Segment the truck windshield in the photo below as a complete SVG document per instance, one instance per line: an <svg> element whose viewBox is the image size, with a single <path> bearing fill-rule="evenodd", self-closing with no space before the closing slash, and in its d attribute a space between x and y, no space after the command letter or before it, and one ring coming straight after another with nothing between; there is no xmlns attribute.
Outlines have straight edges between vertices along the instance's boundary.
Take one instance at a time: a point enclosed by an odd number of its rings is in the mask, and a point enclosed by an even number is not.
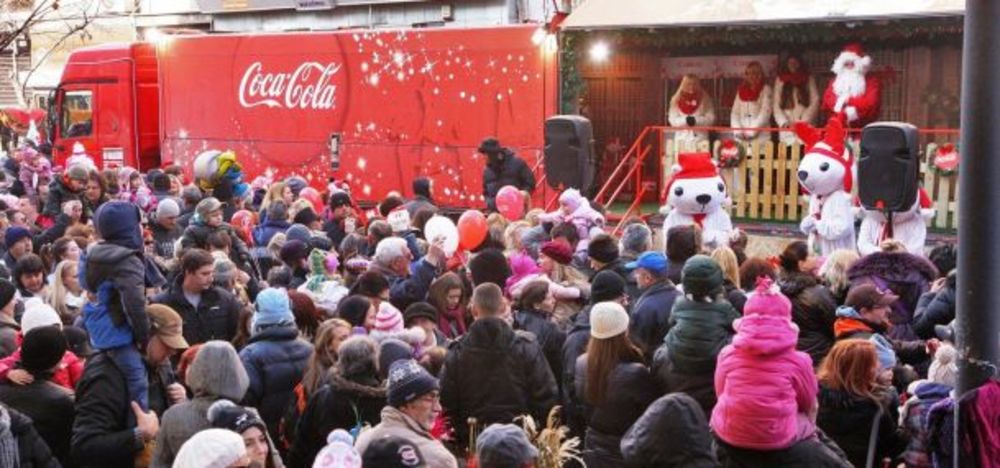
<svg viewBox="0 0 1000 468"><path fill-rule="evenodd" d="M87 90L79 90L75 91L67 91L63 96L61 112L61 126L64 138L80 137L91 136L93 129L92 96L92 92Z"/></svg>

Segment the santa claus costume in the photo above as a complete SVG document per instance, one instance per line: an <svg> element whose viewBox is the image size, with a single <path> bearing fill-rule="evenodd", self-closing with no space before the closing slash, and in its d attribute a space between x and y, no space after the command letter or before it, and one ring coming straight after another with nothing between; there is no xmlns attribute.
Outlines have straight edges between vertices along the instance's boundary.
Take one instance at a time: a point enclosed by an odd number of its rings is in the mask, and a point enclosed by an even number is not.
<svg viewBox="0 0 1000 468"><path fill-rule="evenodd" d="M737 130L733 131L735 139L746 141L768 141L771 133L754 130L738 130L742 129L769 127L772 111L772 94L771 87L765 83L763 69L759 62L752 62L746 66L746 78L739 86L731 110L731 127Z"/></svg>
<svg viewBox="0 0 1000 468"><path fill-rule="evenodd" d="M818 113L820 101L814 77L808 72L802 59L796 55L788 55L775 80L773 99L773 117L779 127L786 128L793 126L797 121L812 125ZM780 136L781 142L790 145L803 143L793 131L781 131Z"/></svg>
<svg viewBox="0 0 1000 468"><path fill-rule="evenodd" d="M880 245L886 240L895 240L904 244L908 252L914 255L924 256L927 227L927 220L933 218L936 212L932 207L932 203L925 189L919 187L917 199L909 211L892 213L892 222L891 227L887 222L885 214L877 210L865 210L863 220L859 229L857 246L860 254L864 256L880 251Z"/></svg>
<svg viewBox="0 0 1000 468"><path fill-rule="evenodd" d="M704 90L700 84L699 78L693 75L685 75L677 91L670 100L667 119L671 127L682 128L673 134L672 138L683 151L693 150L699 141L708 141L708 131L683 130L683 128L699 126L710 126L715 124L716 118L712 98Z"/></svg>
<svg viewBox="0 0 1000 468"><path fill-rule="evenodd" d="M836 59L831 69L837 75L829 84L824 94L823 101L823 109L832 116L842 115L849 127L860 128L867 124L877 120L880 110L880 83L877 78L868 74L871 67L871 57L864 52L860 45L855 43L847 46Z"/></svg>

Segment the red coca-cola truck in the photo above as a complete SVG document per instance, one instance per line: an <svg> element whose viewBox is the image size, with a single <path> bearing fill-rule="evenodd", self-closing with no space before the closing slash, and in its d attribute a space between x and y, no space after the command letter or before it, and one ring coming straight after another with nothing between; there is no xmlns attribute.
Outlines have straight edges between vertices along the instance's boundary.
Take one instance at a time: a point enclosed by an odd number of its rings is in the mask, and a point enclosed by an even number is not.
<svg viewBox="0 0 1000 468"><path fill-rule="evenodd" d="M190 174L194 158L205 149L234 150L249 180L270 170L278 177L294 174L305 177L313 185L322 189L331 177L348 182L359 201L377 201L394 189L408 195L413 177L431 176L439 203L454 207L482 207L482 169L486 159L475 151L483 137L496 136L533 167L542 156L544 119L555 113L557 98L556 56L531 42L536 26L520 25L506 27L180 36L166 42L104 45L77 50L70 55L53 100L51 131L55 163L62 164L79 141L99 167L132 166L144 171L169 164L180 164Z"/></svg>

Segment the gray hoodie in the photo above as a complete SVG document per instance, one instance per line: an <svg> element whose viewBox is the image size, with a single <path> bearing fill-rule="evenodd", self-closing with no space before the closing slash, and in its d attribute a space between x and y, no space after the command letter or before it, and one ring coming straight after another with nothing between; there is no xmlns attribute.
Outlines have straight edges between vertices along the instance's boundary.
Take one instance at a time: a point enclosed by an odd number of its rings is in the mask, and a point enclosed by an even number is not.
<svg viewBox="0 0 1000 468"><path fill-rule="evenodd" d="M156 441L156 446L151 466L155 467L170 468L182 444L197 432L212 427L207 417L208 408L218 399L227 399L237 404L243 399L249 385L249 379L236 351L229 342L214 340L202 344L186 375L188 387L194 395L193 400L170 407L163 415Z"/></svg>

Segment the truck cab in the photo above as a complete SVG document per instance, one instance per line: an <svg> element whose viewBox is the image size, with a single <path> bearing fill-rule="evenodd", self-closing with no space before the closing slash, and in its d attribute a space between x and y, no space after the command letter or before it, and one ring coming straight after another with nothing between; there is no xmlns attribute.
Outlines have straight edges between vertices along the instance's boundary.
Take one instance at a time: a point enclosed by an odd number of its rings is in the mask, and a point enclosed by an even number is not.
<svg viewBox="0 0 1000 468"><path fill-rule="evenodd" d="M76 143L80 143L99 169L129 166L145 171L159 165L159 127L158 116L159 94L157 57L155 47L147 42L126 44L111 44L80 49L71 54L64 69L59 85L50 101L49 126L54 164L64 165Z"/></svg>

